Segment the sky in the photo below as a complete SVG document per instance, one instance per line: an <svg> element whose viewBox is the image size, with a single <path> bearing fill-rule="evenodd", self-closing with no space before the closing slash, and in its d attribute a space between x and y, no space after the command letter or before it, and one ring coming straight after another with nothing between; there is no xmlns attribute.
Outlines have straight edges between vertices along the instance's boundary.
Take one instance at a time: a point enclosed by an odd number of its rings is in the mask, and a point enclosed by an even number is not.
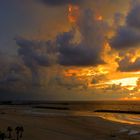
<svg viewBox="0 0 140 140"><path fill-rule="evenodd" d="M1 0L0 3L0 71L0 100L139 100L140 98L140 0L87 0L11 0Z"/></svg>

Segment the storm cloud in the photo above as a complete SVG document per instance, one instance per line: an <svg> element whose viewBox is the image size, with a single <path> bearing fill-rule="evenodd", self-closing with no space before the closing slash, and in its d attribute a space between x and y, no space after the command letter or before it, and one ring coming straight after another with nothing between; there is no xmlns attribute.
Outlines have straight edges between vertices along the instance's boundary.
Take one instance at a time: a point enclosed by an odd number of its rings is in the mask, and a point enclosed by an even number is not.
<svg viewBox="0 0 140 140"><path fill-rule="evenodd" d="M121 59L122 60L117 61L119 66L118 65L118 70L121 71L125 72L138 71L140 70L140 59L137 55L134 62L133 60L132 62L132 57L133 57L136 55L132 53L134 52L138 52L138 51L140 48L140 15L139 17L140 11L140 1L135 0L137 1L131 3L133 3L133 4L129 10L126 17L125 25L118 27L114 36L111 38L110 43L111 47L116 50L119 51L119 55ZM122 54L124 55L121 55Z"/></svg>
<svg viewBox="0 0 140 140"><path fill-rule="evenodd" d="M139 17L140 11L140 3L136 2L138 3L133 5L133 6L128 13L128 15L126 17L126 23L125 25L118 28L117 29L115 36L110 40L110 43L112 47L113 48L117 50L126 49L134 48L139 46L140 44L140 15Z"/></svg>
<svg viewBox="0 0 140 140"><path fill-rule="evenodd" d="M48 53L42 52L46 50L43 50L43 44L41 42L37 41L32 41L22 38L18 37L20 38L16 38L16 42L18 46L20 46L19 50L18 48L18 53L22 56L25 64L26 65L30 67L34 66L32 65L48 66L49 64L49 60L47 55L46 54Z"/></svg>
<svg viewBox="0 0 140 140"><path fill-rule="evenodd" d="M19 57L20 55L25 65L26 66L31 70L32 76L32 80L35 85L39 85L40 80L39 79L40 75L39 77L39 67L41 66L45 66L45 67L50 65L49 58L46 51L46 47L43 42L38 41L34 41L30 40L32 41L19 37L18 37L15 39L17 44L19 47L18 51Z"/></svg>
<svg viewBox="0 0 140 140"><path fill-rule="evenodd" d="M23 38L18 37L16 40L17 45L20 47L18 50L19 55L21 56L23 60L25 65L31 69L32 73L36 75L39 72L34 72L36 71L38 66L50 66L51 64L50 58L50 54L52 54L57 57L56 58L56 62L61 65L66 66L95 66L100 64L104 64L103 58L101 56L106 39L106 34L108 30L108 28L107 24L103 21L101 21L97 20L95 16L93 11L89 9L82 11L78 19L74 28L69 30L68 32L60 33L53 39L45 42L28 40ZM79 32L80 41L78 42L73 40L77 40L76 33Z"/></svg>
<svg viewBox="0 0 140 140"><path fill-rule="evenodd" d="M102 58L101 55L103 51L103 47L106 40L106 34L108 30L108 26L107 25L104 21L100 21L96 20L96 18L92 10L88 9L83 11L82 12L82 13L78 20L76 24L78 30L81 36L81 41L77 43L73 42L74 39L76 35L76 30L71 30L73 31L66 32L57 36L56 42L59 47L59 54L60 52L59 58L59 62L61 65L70 66L86 66L90 65L94 66L105 63Z"/></svg>
<svg viewBox="0 0 140 140"><path fill-rule="evenodd" d="M66 77L62 76L64 77L58 75L54 77L49 81L48 85L52 87L52 85L56 85L55 86L56 89L58 85L58 87L63 87L69 90L76 89L87 89L87 83L84 81L80 81L75 77L74 76L70 77Z"/></svg>
<svg viewBox="0 0 140 140"><path fill-rule="evenodd" d="M138 4L137 2L137 6L136 4L128 14L126 21L128 26L135 28L140 30L140 15L139 17L140 11L140 1Z"/></svg>
<svg viewBox="0 0 140 140"><path fill-rule="evenodd" d="M137 47L140 45L140 32L139 32L136 30L132 28L125 26L127 27L123 27L119 28L116 34L116 36L114 36L111 40L110 45L111 43L112 48L119 50L128 49L132 48Z"/></svg>
<svg viewBox="0 0 140 140"><path fill-rule="evenodd" d="M58 59L60 60L58 61L60 65L71 66L81 66L96 65L104 63L100 56L100 48L90 48L90 47L85 45L81 43L79 44L71 43L73 38L70 38L74 36L73 32L70 32L66 33L62 34L64 35L58 36L57 42L59 45L59 52L60 54Z"/></svg>

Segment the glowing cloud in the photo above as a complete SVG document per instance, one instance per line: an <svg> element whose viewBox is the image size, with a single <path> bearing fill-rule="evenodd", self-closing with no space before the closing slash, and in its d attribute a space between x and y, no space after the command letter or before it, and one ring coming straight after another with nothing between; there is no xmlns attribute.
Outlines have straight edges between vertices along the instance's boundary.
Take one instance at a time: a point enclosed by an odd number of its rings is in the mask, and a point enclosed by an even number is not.
<svg viewBox="0 0 140 140"><path fill-rule="evenodd" d="M75 5L70 4L68 7L68 18L70 23L75 23L76 22L79 15L79 7Z"/></svg>
<svg viewBox="0 0 140 140"><path fill-rule="evenodd" d="M138 77L132 77L128 78L125 78L114 80L109 81L108 84L121 84L121 86L131 86L136 87L137 85L137 83Z"/></svg>

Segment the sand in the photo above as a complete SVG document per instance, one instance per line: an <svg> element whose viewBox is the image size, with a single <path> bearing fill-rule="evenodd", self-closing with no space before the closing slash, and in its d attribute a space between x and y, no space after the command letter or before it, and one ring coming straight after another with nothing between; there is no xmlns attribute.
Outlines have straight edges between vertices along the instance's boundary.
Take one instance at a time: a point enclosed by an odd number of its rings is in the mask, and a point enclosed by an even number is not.
<svg viewBox="0 0 140 140"><path fill-rule="evenodd" d="M6 127L10 126L14 128L19 125L23 125L25 131L24 131L22 140L140 140L140 126L136 125L122 124L123 123L112 122L98 117L92 116L83 116L61 115L37 115L25 112L27 108L23 107L12 107L3 106L2 108L1 106L0 123L0 130L6 132ZM53 110L51 110L51 112L56 112Z"/></svg>

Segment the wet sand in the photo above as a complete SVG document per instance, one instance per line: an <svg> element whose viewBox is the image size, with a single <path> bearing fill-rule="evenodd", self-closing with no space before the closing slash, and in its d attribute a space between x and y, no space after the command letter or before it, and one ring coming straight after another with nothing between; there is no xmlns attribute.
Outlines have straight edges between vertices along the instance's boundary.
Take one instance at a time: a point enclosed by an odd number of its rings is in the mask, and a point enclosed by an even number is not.
<svg viewBox="0 0 140 140"><path fill-rule="evenodd" d="M14 128L19 125L23 125L25 131L24 131L22 140L140 140L140 126L138 125L132 125L113 122L97 117L90 116L86 116L60 115L40 115L28 113L26 113L27 106L26 108L22 107L14 107L10 108L3 106L5 107L1 107L0 122L0 129L1 131L5 131L8 126L10 126ZM56 112L53 110L51 110L51 112ZM60 111L56 111L57 114ZM50 111L49 109L48 112Z"/></svg>

